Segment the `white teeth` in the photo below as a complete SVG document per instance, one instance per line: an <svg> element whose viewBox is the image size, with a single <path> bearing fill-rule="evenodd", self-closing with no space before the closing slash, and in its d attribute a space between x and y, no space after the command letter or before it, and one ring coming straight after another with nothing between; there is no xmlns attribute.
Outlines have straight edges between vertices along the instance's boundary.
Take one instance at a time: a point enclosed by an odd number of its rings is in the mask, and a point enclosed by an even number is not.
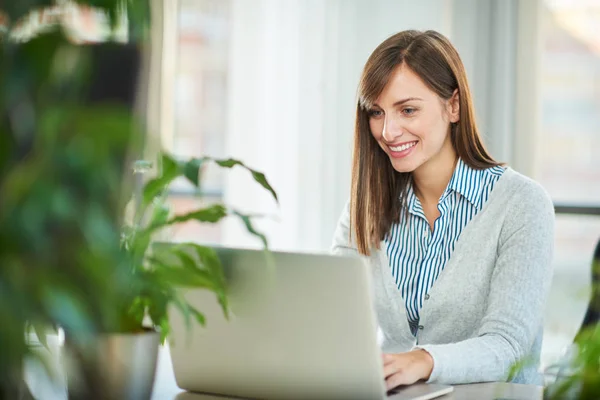
<svg viewBox="0 0 600 400"><path fill-rule="evenodd" d="M401 146L393 147L390 146L390 149L395 152L398 152L406 150L414 146L418 142L410 142L412 143L405 144Z"/></svg>

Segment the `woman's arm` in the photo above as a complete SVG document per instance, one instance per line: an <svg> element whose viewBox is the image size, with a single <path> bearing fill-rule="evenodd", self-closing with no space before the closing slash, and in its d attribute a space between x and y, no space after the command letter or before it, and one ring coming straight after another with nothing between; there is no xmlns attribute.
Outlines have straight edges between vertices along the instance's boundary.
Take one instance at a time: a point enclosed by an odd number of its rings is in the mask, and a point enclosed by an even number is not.
<svg viewBox="0 0 600 400"><path fill-rule="evenodd" d="M435 362L429 381L454 384L489 381L506 381L513 366L519 362L525 362L534 341L543 325L543 314L552 276L552 265L554 234L554 207L549 197L539 184L531 183L523 186L506 206L510 208L502 228L497 259L491 281L487 310L478 333L478 337L451 344L417 346L429 352Z"/></svg>

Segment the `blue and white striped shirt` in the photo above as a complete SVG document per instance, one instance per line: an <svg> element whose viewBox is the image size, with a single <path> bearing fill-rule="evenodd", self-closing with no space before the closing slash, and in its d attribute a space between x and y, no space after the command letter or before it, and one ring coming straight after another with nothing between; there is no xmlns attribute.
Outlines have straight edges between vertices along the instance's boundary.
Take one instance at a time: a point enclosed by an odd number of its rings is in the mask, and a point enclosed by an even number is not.
<svg viewBox="0 0 600 400"><path fill-rule="evenodd" d="M483 170L474 170L459 159L454 172L438 204L440 216L434 223L433 233L423 211L422 206L411 185L408 189L407 198L408 218L401 216L400 222L393 225L389 236L385 241L392 274L405 302L408 320L412 333L416 335L419 324L419 312L422 307L424 299L452 255L455 244L464 228L482 208L497 181L505 171L504 167L498 166Z"/></svg>

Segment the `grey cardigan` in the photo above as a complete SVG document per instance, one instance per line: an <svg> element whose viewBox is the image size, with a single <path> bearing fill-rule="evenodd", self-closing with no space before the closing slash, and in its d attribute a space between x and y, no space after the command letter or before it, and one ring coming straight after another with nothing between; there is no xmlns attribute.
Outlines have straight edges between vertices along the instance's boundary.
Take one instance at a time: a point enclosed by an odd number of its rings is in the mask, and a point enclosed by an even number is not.
<svg viewBox="0 0 600 400"><path fill-rule="evenodd" d="M374 249L368 259L372 270L374 290L374 304L382 341L382 353L398 353L421 347L430 353L434 361L434 367L429 382L453 384L493 381L510 381L518 383L543 384L538 370L543 330L543 315L551 281L554 233L554 211L552 202L545 190L538 183L508 168L496 184L482 210L467 224L456 243L452 256L431 289L420 312L420 326L416 337L411 334L402 297L393 279L383 241L380 250ZM337 254L358 254L353 240L349 240L349 209L347 205L340 219L334 238L333 252ZM515 374L510 376L511 368L518 363L525 365Z"/></svg>

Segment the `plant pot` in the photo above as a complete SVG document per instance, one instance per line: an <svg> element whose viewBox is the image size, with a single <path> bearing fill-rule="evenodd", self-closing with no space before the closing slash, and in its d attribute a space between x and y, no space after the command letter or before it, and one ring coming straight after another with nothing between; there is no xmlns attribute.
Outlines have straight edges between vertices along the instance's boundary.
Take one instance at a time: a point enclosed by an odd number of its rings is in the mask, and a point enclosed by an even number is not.
<svg viewBox="0 0 600 400"><path fill-rule="evenodd" d="M76 344L71 341L65 341L65 365L67 374L67 386L70 400L96 399L105 400L121 399L134 400L147 400L151 398L154 382L158 351L160 343L160 334L154 331L128 334L107 334L98 336L91 340Z"/></svg>

